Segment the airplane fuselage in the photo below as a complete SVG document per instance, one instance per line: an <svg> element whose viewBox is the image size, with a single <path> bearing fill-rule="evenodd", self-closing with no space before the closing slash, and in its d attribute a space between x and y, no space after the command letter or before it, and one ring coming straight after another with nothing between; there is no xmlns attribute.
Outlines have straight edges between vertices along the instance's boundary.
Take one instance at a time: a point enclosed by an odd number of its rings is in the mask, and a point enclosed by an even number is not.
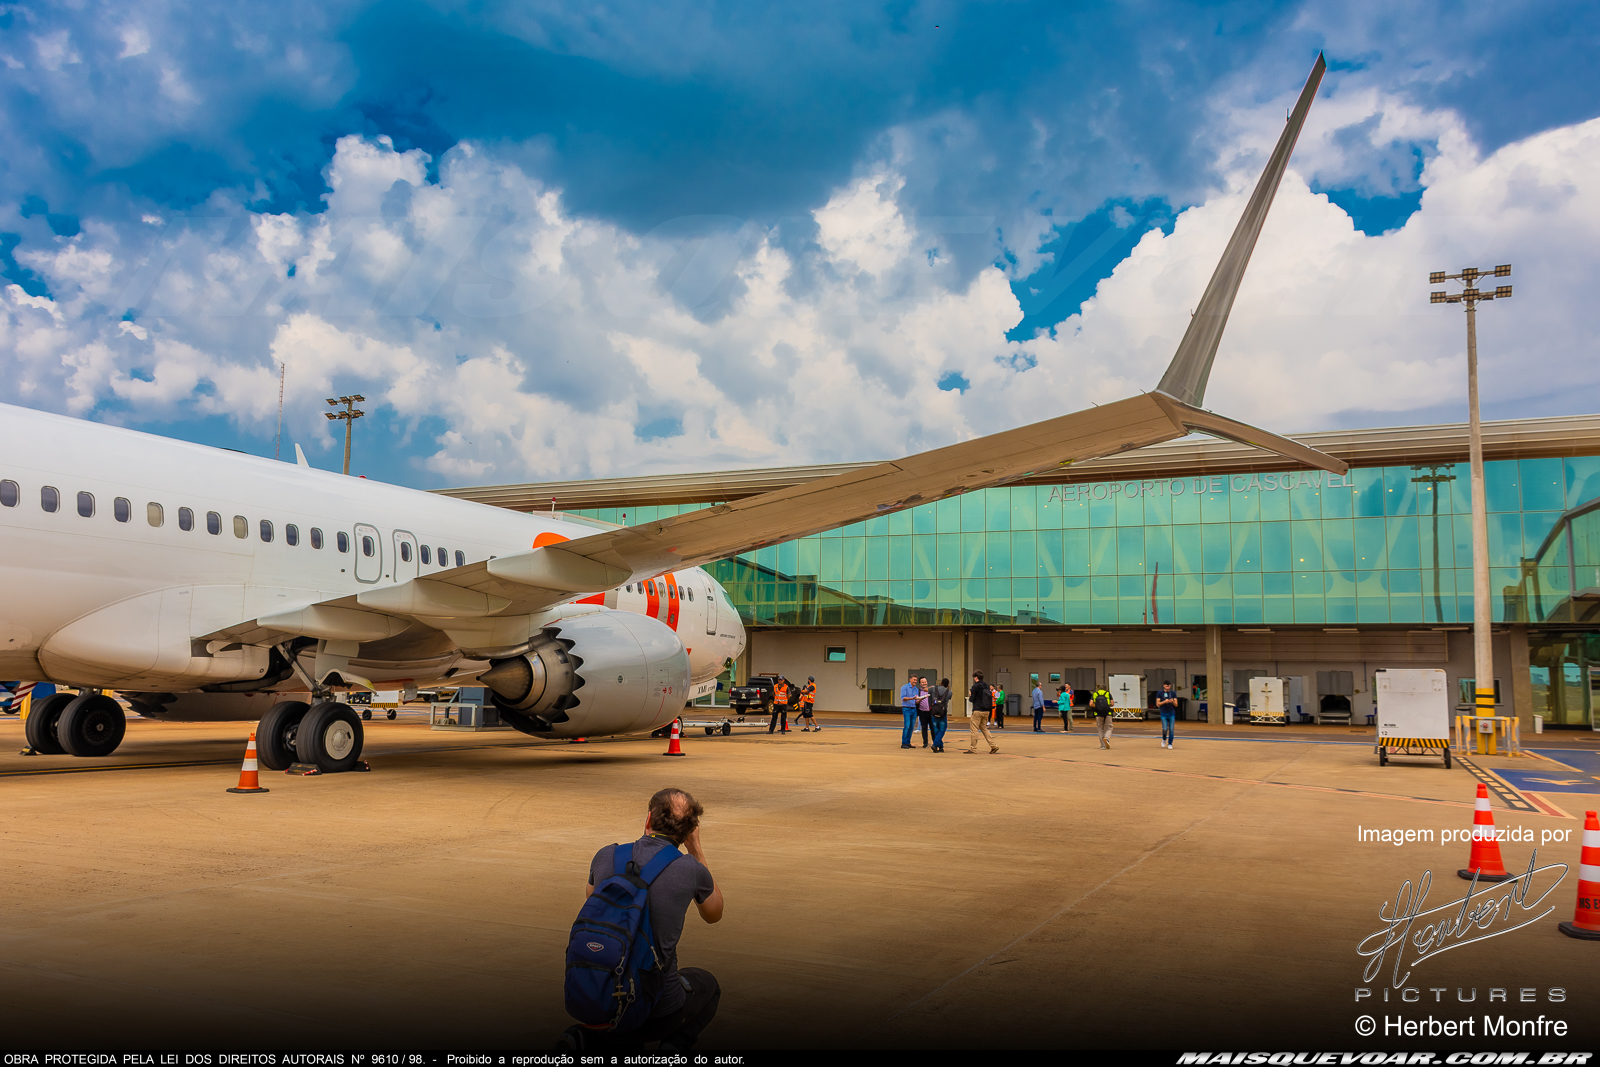
<svg viewBox="0 0 1600 1067"><path fill-rule="evenodd" d="M363 592L610 528L603 524L560 514L527 514L17 407L0 405L0 568L5 597L0 614L0 675L139 693L222 688L304 690L300 674L271 682L271 648L196 639L248 620ZM675 691L688 700L711 691L727 660L743 651L743 627L720 586L699 567L640 576L614 589L574 596L546 613L554 623L566 615L615 609L650 616L675 633L687 652L688 676ZM466 656L438 631L415 622L396 636L360 645L349 672L369 681L404 686L466 681L489 664Z"/></svg>

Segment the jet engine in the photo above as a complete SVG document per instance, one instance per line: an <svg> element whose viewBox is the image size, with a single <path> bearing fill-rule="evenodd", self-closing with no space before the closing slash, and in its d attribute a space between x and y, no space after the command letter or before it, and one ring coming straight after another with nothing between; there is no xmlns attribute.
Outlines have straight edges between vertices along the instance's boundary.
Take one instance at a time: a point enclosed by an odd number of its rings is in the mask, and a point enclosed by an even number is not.
<svg viewBox="0 0 1600 1067"><path fill-rule="evenodd" d="M677 718L688 697L689 657L676 632L658 620L632 612L603 610L560 620L544 629L524 654L496 660L477 680L489 689L503 721L525 733L543 737L571 737L651 730Z"/></svg>

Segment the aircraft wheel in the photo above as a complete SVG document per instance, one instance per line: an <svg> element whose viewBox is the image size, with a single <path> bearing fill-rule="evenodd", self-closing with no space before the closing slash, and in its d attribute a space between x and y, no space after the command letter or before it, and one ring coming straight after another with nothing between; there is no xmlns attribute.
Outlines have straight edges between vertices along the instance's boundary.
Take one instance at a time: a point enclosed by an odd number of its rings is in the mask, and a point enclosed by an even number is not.
<svg viewBox="0 0 1600 1067"><path fill-rule="evenodd" d="M300 762L314 764L325 773L348 771L357 761L361 753L364 737L361 721L347 704L327 701L312 706L301 723L296 738L296 749Z"/></svg>
<svg viewBox="0 0 1600 1067"><path fill-rule="evenodd" d="M386 718L391 721L396 719L397 715L397 711L392 709L387 712Z"/></svg>
<svg viewBox="0 0 1600 1067"><path fill-rule="evenodd" d="M86 693L75 698L61 713L56 730L57 739L68 754L80 757L101 757L111 755L120 744L125 734L126 718L122 708L114 698L97 693Z"/></svg>
<svg viewBox="0 0 1600 1067"><path fill-rule="evenodd" d="M271 771L285 771L297 758L296 741L298 729L309 708L307 703L300 701L286 701L275 704L263 715L256 729L257 755L260 766Z"/></svg>
<svg viewBox="0 0 1600 1067"><path fill-rule="evenodd" d="M75 694L57 693L33 704L25 722L25 735L29 746L35 753L52 755L66 752L57 737L58 722L64 709L78 698Z"/></svg>

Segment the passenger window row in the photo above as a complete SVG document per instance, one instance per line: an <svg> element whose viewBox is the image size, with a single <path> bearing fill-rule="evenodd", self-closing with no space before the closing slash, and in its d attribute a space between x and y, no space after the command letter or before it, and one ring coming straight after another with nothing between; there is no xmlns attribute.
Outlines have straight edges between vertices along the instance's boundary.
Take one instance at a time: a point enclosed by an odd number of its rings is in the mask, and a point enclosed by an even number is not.
<svg viewBox="0 0 1600 1067"><path fill-rule="evenodd" d="M658 584L656 580L652 579L644 582L629 584L624 589L629 593L637 592L654 596L664 596L669 599L694 600L694 592L692 587L687 585L670 585L663 580Z"/></svg>
<svg viewBox="0 0 1600 1067"><path fill-rule="evenodd" d="M451 567L449 550L442 546L419 545L418 552L421 563L431 565L436 556L438 567ZM21 488L15 480L0 480L0 507L17 507L21 499ZM40 489L40 507L47 513L59 512L62 496L56 487L45 486ZM96 514L96 502L93 493L77 492L76 497L78 515L91 519ZM118 496L113 500L113 518L120 523L130 522L133 512L131 500ZM147 525L159 528L165 524L165 509L159 502L149 502L146 506ZM177 508L177 526L187 533L195 528L195 512L187 506ZM250 524L246 517L235 514L230 522L235 538L244 539L250 537ZM221 535L223 522L220 512L206 512L206 532L211 535ZM277 535L273 521L264 519L259 522L258 531L261 542L272 543ZM283 539L290 546L298 546L302 540L300 527L295 524L284 524ZM307 531L310 547L320 551L324 546L324 534L320 528L312 527ZM351 547L349 534L336 531L335 542L338 552L348 553ZM377 550L374 538L365 535L361 539L362 554L372 558ZM403 562L411 563L412 551L409 542L400 542L400 555ZM454 565L460 567L466 564L465 551L455 550Z"/></svg>

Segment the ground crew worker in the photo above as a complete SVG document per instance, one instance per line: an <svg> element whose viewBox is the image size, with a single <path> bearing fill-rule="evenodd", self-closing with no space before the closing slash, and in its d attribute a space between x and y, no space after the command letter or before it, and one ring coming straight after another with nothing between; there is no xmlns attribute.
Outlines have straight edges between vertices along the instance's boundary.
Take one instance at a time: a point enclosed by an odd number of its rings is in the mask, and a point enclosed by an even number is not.
<svg viewBox="0 0 1600 1067"><path fill-rule="evenodd" d="M1002 684L994 687L994 725L998 728L1005 728L1004 718L1006 709L1006 693Z"/></svg>
<svg viewBox="0 0 1600 1067"><path fill-rule="evenodd" d="M969 747L964 751L969 754L976 752L979 735L989 744L991 754L1000 751L988 729L987 720L993 709L993 691L983 682L983 675L980 671L973 674L973 682L969 694L971 709L969 716Z"/></svg>
<svg viewBox="0 0 1600 1067"><path fill-rule="evenodd" d="M1058 711L1062 720L1064 733L1071 731L1071 710L1074 691L1064 686L1059 686L1057 696Z"/></svg>
<svg viewBox="0 0 1600 1067"><path fill-rule="evenodd" d="M1111 717L1113 706L1111 695L1102 685L1097 685L1090 698L1090 711L1096 718L1097 728L1101 749L1110 749L1109 740L1111 734L1113 721Z"/></svg>
<svg viewBox="0 0 1600 1067"><path fill-rule="evenodd" d="M801 687L799 697L800 701L798 718L805 720L806 724L801 732L820 731L821 727L815 724L814 713L814 707L816 687L814 676L808 676L807 682Z"/></svg>
<svg viewBox="0 0 1600 1067"><path fill-rule="evenodd" d="M769 727L769 735L777 729L781 715L783 732L788 732L788 714L789 686L787 680L780 676L774 681L774 700Z"/></svg>

